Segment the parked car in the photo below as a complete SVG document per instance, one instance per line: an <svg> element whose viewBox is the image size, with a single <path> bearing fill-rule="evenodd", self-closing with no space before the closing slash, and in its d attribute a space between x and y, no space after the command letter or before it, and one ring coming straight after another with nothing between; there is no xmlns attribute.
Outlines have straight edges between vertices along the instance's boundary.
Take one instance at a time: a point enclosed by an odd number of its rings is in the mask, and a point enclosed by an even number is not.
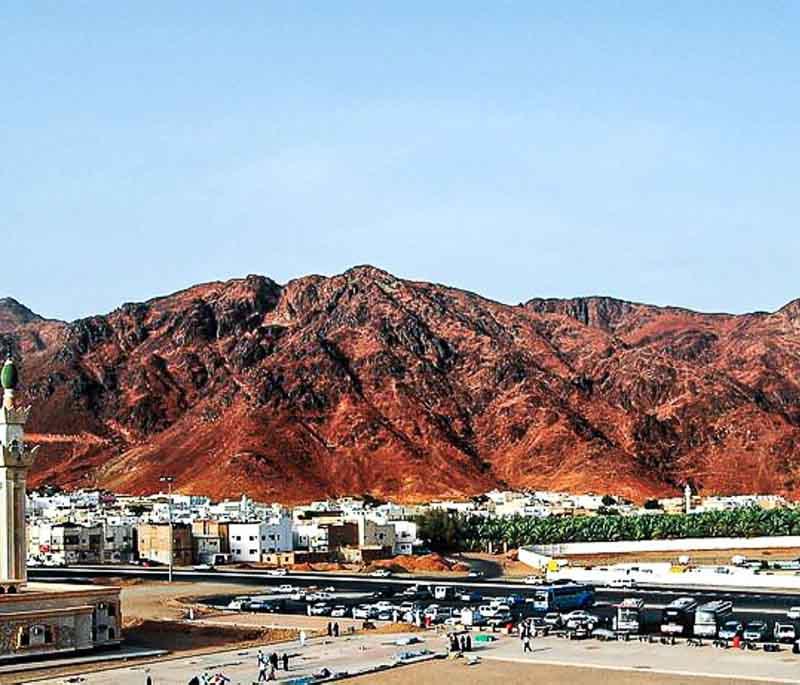
<svg viewBox="0 0 800 685"><path fill-rule="evenodd" d="M384 578L389 577L393 574L389 569L375 569L371 574L371 576L376 577Z"/></svg>
<svg viewBox="0 0 800 685"><path fill-rule="evenodd" d="M800 606L794 606L789 608L787 612L787 618L790 620L800 620Z"/></svg>
<svg viewBox="0 0 800 685"><path fill-rule="evenodd" d="M560 613L555 612L551 612L545 614L542 620L548 626L552 628L558 628L562 627L564 622L562 617Z"/></svg>
<svg viewBox="0 0 800 685"><path fill-rule="evenodd" d="M277 588L277 592L281 594L291 594L298 591L300 590L289 584L282 584Z"/></svg>
<svg viewBox="0 0 800 685"><path fill-rule="evenodd" d="M586 627L590 630L600 622L599 617L582 610L575 610L563 616L565 625L569 629L574 629L582 627Z"/></svg>
<svg viewBox="0 0 800 685"><path fill-rule="evenodd" d="M275 569L272 569L267 572L269 576L276 576L276 577L289 575L288 574L288 570L285 568L279 568Z"/></svg>
<svg viewBox="0 0 800 685"><path fill-rule="evenodd" d="M482 597L481 592L474 590L472 591L464 591L458 596L459 600L464 602L473 603L481 601Z"/></svg>
<svg viewBox="0 0 800 685"><path fill-rule="evenodd" d="M506 625L513 622L513 618L510 611L497 611L492 617L487 620L487 625L492 626L501 626Z"/></svg>
<svg viewBox="0 0 800 685"><path fill-rule="evenodd" d="M636 582L633 578L627 577L623 577L619 578L614 578L610 581L609 586L617 588L632 588L636 587Z"/></svg>
<svg viewBox="0 0 800 685"><path fill-rule="evenodd" d="M321 602L314 604L311 608L311 614L317 616L325 616L331 614L331 608L328 604Z"/></svg>
<svg viewBox="0 0 800 685"><path fill-rule="evenodd" d="M373 610L370 605L360 605L352 608L352 615L354 619L360 619L365 620L371 618Z"/></svg>
<svg viewBox="0 0 800 685"><path fill-rule="evenodd" d="M743 631L743 626L741 622L734 620L729 620L721 625L718 631L718 638L725 640L731 640L738 636L742 635Z"/></svg>
<svg viewBox="0 0 800 685"><path fill-rule="evenodd" d="M197 564L192 567L194 571L205 572L212 572L216 570L214 566L210 564Z"/></svg>
<svg viewBox="0 0 800 685"><path fill-rule="evenodd" d="M342 618L346 616L347 612L347 607L343 605L336 605L331 611L330 615L334 618Z"/></svg>
<svg viewBox="0 0 800 685"><path fill-rule="evenodd" d="M336 588L333 586L328 586L324 588L323 587L323 592L329 593L332 594L336 592Z"/></svg>
<svg viewBox="0 0 800 685"><path fill-rule="evenodd" d="M523 581L526 584L530 585L534 585L541 584L542 580L539 576L530 575L525 577Z"/></svg>
<svg viewBox="0 0 800 685"><path fill-rule="evenodd" d="M789 643L793 643L797 637L795 628L793 625L789 624L776 623L774 629L774 638L776 642Z"/></svg>
<svg viewBox="0 0 800 685"><path fill-rule="evenodd" d="M294 591L290 594L290 599L294 601L305 601L307 594L305 591L298 588L294 588Z"/></svg>
<svg viewBox="0 0 800 685"><path fill-rule="evenodd" d="M477 570L472 570L468 573L468 577L472 579L481 579L485 577L485 573L483 571Z"/></svg>
<svg viewBox="0 0 800 685"><path fill-rule="evenodd" d="M387 611L391 612L396 608L392 603L388 601L383 600L376 603L375 606L378 611Z"/></svg>
<svg viewBox="0 0 800 685"><path fill-rule="evenodd" d="M767 636L767 624L763 621L757 620L746 623L743 634L743 638L748 641L758 642L766 640Z"/></svg>

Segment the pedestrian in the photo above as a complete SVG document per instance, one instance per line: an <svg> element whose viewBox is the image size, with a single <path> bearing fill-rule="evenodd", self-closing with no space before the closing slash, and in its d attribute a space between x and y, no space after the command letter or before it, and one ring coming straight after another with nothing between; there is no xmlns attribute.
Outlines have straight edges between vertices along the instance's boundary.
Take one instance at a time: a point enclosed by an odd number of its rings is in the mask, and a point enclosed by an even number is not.
<svg viewBox="0 0 800 685"><path fill-rule="evenodd" d="M473 651L472 650L472 642L471 637L468 633L465 638L466 651L469 652Z"/></svg>
<svg viewBox="0 0 800 685"><path fill-rule="evenodd" d="M268 661L266 657L263 652L259 650L257 655L258 675L257 682L265 682L267 679L267 671Z"/></svg>
<svg viewBox="0 0 800 685"><path fill-rule="evenodd" d="M149 672L148 672L146 676L145 685L153 685L152 677L151 676Z"/></svg>
<svg viewBox="0 0 800 685"><path fill-rule="evenodd" d="M277 670L279 661L278 655L276 652L272 652L269 658L269 661L273 670Z"/></svg>
<svg viewBox="0 0 800 685"><path fill-rule="evenodd" d="M530 652L532 652L531 641L530 637L526 636L523 640L523 653Z"/></svg>
<svg viewBox="0 0 800 685"><path fill-rule="evenodd" d="M188 681L188 685L201 685L200 679L195 675Z"/></svg>
<svg viewBox="0 0 800 685"><path fill-rule="evenodd" d="M307 636L305 631L301 630L299 634L300 645L301 647L305 647Z"/></svg>
<svg viewBox="0 0 800 685"><path fill-rule="evenodd" d="M307 615L310 616L311 616L311 604L307 604Z"/></svg>
<svg viewBox="0 0 800 685"><path fill-rule="evenodd" d="M327 625L327 633L328 637L332 637L333 631L333 624L330 622L328 622Z"/></svg>
<svg viewBox="0 0 800 685"><path fill-rule="evenodd" d="M289 657L288 653L285 652L282 657L283 667L284 671L288 672L289 670Z"/></svg>
<svg viewBox="0 0 800 685"><path fill-rule="evenodd" d="M268 679L270 681L274 681L277 679L275 667L271 665L270 667Z"/></svg>
<svg viewBox="0 0 800 685"><path fill-rule="evenodd" d="M335 622L333 628L334 637L338 638L340 633L340 630L338 622Z"/></svg>

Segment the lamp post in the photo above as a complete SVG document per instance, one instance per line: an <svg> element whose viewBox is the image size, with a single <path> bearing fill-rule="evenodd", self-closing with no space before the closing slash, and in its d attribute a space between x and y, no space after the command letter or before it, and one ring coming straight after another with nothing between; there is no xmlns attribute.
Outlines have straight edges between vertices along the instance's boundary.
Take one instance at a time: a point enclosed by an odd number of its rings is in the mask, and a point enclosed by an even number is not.
<svg viewBox="0 0 800 685"><path fill-rule="evenodd" d="M173 577L173 562L174 540L172 514L172 502L171 498L172 488L175 478L171 476L160 476L160 482L168 484L168 514L169 536L169 555L168 578L168 582L172 583Z"/></svg>

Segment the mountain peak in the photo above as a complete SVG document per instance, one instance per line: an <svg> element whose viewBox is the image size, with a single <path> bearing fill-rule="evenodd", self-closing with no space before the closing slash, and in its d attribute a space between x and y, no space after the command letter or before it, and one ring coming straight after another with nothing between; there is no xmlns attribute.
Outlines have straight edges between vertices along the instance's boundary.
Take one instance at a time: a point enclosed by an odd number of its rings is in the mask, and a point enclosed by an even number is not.
<svg viewBox="0 0 800 685"><path fill-rule="evenodd" d="M10 297L0 298L0 330L4 330L12 327L43 320L43 318L13 298Z"/></svg>

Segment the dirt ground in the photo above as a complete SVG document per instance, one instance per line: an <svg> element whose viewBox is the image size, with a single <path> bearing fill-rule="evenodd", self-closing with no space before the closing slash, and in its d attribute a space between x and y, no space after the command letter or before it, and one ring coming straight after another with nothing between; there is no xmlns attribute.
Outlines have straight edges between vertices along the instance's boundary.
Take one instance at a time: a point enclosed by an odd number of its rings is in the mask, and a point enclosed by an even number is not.
<svg viewBox="0 0 800 685"><path fill-rule="evenodd" d="M432 663L425 663L352 679L348 681L354 685L365 683L372 685L440 685L447 682L463 685L498 683L505 685L528 685L532 683L539 685L689 685L755 685L758 681L737 680L701 677L670 676L656 673L620 671L544 665L536 665L490 660L485 660L474 666L467 666L463 660L438 660Z"/></svg>

